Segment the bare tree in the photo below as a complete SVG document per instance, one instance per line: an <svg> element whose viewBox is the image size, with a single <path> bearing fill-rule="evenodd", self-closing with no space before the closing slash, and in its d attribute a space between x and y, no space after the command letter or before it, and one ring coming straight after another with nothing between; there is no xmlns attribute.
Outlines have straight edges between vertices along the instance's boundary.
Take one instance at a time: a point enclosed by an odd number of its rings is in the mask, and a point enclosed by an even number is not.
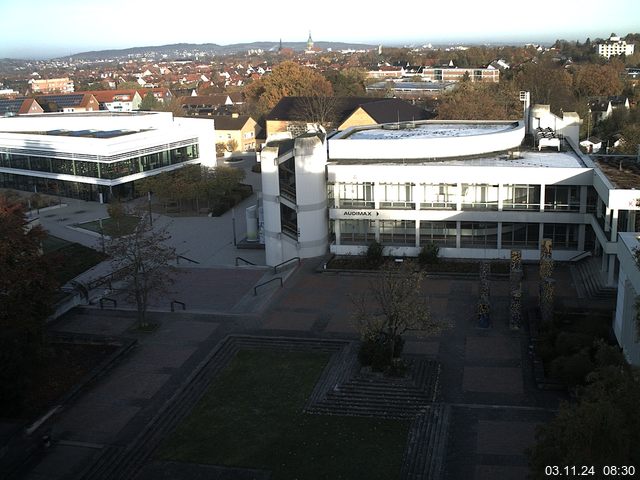
<svg viewBox="0 0 640 480"><path fill-rule="evenodd" d="M130 285L127 291L127 299L135 301L137 309L138 328L148 327L147 312L150 295L165 293L173 282L174 268L170 266L170 262L176 257L175 249L169 247L164 243L171 237L165 228L153 228L149 222L148 216L140 212L140 220L133 233L129 235L112 238L107 245L107 252L111 257L114 270L122 272L124 281Z"/></svg>
<svg viewBox="0 0 640 480"><path fill-rule="evenodd" d="M338 108L338 100L335 96L321 95L298 97L296 104L296 110L294 117L300 121L320 125L324 128L327 129L334 125L337 120Z"/></svg>
<svg viewBox="0 0 640 480"><path fill-rule="evenodd" d="M413 270L410 266L397 267L391 266L384 267L379 275L371 281L369 290L358 296L352 298L355 309L353 317L364 342L379 342L381 337L386 344L390 355L388 365L393 364L394 359L400 355L396 348L401 341L401 336L409 330L413 330L422 335L428 336L436 334L446 327L445 323L436 321L432 318L426 297L421 288L423 277L422 272Z"/></svg>

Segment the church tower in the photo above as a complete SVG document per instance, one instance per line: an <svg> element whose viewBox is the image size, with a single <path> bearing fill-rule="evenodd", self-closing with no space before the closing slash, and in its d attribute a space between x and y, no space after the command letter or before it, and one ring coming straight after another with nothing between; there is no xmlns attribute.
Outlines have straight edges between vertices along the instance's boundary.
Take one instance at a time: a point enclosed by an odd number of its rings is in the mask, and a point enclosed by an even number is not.
<svg viewBox="0 0 640 480"><path fill-rule="evenodd" d="M309 36L307 42L307 51L312 51L314 46L314 43L312 39L311 32L310 30L309 32Z"/></svg>

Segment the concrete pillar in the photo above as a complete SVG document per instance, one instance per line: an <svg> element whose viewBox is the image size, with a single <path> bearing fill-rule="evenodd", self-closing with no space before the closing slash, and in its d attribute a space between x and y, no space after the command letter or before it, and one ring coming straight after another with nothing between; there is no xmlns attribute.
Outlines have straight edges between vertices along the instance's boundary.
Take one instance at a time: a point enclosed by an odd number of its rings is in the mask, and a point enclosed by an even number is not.
<svg viewBox="0 0 640 480"><path fill-rule="evenodd" d="M335 238L335 244L337 245L341 245L341 233L340 220L337 219L333 220L328 220L333 223L333 227Z"/></svg>
<svg viewBox="0 0 640 480"><path fill-rule="evenodd" d="M415 246L419 248L421 247L420 232L420 221L419 219L415 221Z"/></svg>
<svg viewBox="0 0 640 480"><path fill-rule="evenodd" d="M610 241L612 242L616 242L617 240L618 222L618 214L619 210L618 209L614 209L612 211L611 226L611 230Z"/></svg>
<svg viewBox="0 0 640 480"><path fill-rule="evenodd" d="M502 211L503 209L503 205L505 194L506 187L502 184L498 184L498 211ZM500 244L500 240L498 240L498 244Z"/></svg>
<svg viewBox="0 0 640 480"><path fill-rule="evenodd" d="M540 187L540 211L544 211L545 199L545 190L546 186L545 184L541 184Z"/></svg>
<svg viewBox="0 0 640 480"><path fill-rule="evenodd" d="M462 210L462 184L457 182L456 187L456 208L457 212ZM458 238L459 236L459 223L458 225ZM459 247L459 241L458 243L458 249Z"/></svg>
<svg viewBox="0 0 640 480"><path fill-rule="evenodd" d="M497 227L497 248L499 251L502 247L502 222L498 222ZM499 209L501 209L501 205L499 203Z"/></svg>
<svg viewBox="0 0 640 480"><path fill-rule="evenodd" d="M461 248L461 223L460 221L456 221L456 248Z"/></svg>
<svg viewBox="0 0 640 480"><path fill-rule="evenodd" d="M617 258L618 257L614 254L615 255L608 255L609 259L608 262L608 266L607 285L610 287L615 287L615 266Z"/></svg>
<svg viewBox="0 0 640 480"><path fill-rule="evenodd" d="M584 251L585 249L586 229L586 225L582 224L578 226L578 250L580 251Z"/></svg>
<svg viewBox="0 0 640 480"><path fill-rule="evenodd" d="M607 258L607 254L604 253L604 245L602 251L603 249L601 264L601 272L603 273L607 272L607 263L608 259Z"/></svg>
<svg viewBox="0 0 640 480"><path fill-rule="evenodd" d="M587 202L588 190L587 186L580 186L580 206L579 213L583 214L587 212Z"/></svg>

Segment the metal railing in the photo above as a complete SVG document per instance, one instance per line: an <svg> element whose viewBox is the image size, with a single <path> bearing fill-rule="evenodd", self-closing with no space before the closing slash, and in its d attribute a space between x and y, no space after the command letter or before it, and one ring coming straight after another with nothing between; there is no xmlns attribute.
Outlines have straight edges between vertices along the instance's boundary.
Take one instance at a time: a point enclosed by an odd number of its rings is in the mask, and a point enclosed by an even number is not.
<svg viewBox="0 0 640 480"><path fill-rule="evenodd" d="M240 261L247 263L245 264L253 265L255 266L256 264L241 257L236 257L235 260L235 266L239 266L238 263Z"/></svg>
<svg viewBox="0 0 640 480"><path fill-rule="evenodd" d="M106 297L104 297L99 300L100 308L103 309L104 309L104 302L112 302L113 308L117 308L117 301L114 299Z"/></svg>
<svg viewBox="0 0 640 480"><path fill-rule="evenodd" d="M181 306L183 311L186 310L186 304L183 302L175 300L173 300L170 305L171 312L174 312L175 310L175 304L177 304Z"/></svg>
<svg viewBox="0 0 640 480"><path fill-rule="evenodd" d="M180 259L186 260L191 263L197 264L201 263L187 257L181 255L177 255L176 258L176 263L179 264L180 264Z"/></svg>
<svg viewBox="0 0 640 480"><path fill-rule="evenodd" d="M299 265L301 261L300 257L293 257L273 267L273 273L276 274L278 268L287 264L293 261L296 261L297 259L298 265Z"/></svg>
<svg viewBox="0 0 640 480"><path fill-rule="evenodd" d="M279 280L280 284L280 288L284 287L283 286L283 281L281 277L276 277L272 279L255 286L254 289L254 296L257 296L257 290L258 288Z"/></svg>

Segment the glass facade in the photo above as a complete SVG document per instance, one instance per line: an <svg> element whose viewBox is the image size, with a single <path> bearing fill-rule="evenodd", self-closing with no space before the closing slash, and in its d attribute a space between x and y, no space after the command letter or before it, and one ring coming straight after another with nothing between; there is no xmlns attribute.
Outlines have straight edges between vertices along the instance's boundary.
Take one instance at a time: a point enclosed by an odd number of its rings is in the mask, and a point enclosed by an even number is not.
<svg viewBox="0 0 640 480"><path fill-rule="evenodd" d="M114 162L96 162L71 159L64 159L23 155L12 153L0 153L0 167L60 174L67 174L71 175L104 179L115 179L172 165L199 158L198 145L194 144L165 151Z"/></svg>
<svg viewBox="0 0 640 480"><path fill-rule="evenodd" d="M374 194L373 183L368 182L366 183L343 183L339 184L339 208L374 208Z"/></svg>
<svg viewBox="0 0 640 480"><path fill-rule="evenodd" d="M502 244L502 248L512 248L537 249L539 244L539 238L540 226L536 223L502 223L502 233L501 238Z"/></svg>
<svg viewBox="0 0 640 480"><path fill-rule="evenodd" d="M375 221L363 219L348 219L346 220L338 220L340 229L340 240L342 244L368 245L375 240Z"/></svg>
<svg viewBox="0 0 640 480"><path fill-rule="evenodd" d="M556 210L578 212L580 208L580 186L570 185L548 185L545 189L545 210Z"/></svg>
<svg viewBox="0 0 640 480"><path fill-rule="evenodd" d="M390 183L388 184L381 184L380 187L382 190L382 197L380 203L380 208L415 209L415 205L413 202L413 189L414 185L410 183Z"/></svg>
<svg viewBox="0 0 640 480"><path fill-rule="evenodd" d="M544 224L543 233L544 238L550 238L553 243L553 248L559 250L577 250L578 246L578 225L572 224Z"/></svg>
<svg viewBox="0 0 640 480"><path fill-rule="evenodd" d="M380 243L384 245L392 245L415 246L416 242L415 221L411 220L380 220Z"/></svg>
<svg viewBox="0 0 640 480"><path fill-rule="evenodd" d="M460 232L461 238L461 248L476 248L497 249L497 237L498 223L461 222Z"/></svg>
<svg viewBox="0 0 640 480"><path fill-rule="evenodd" d="M540 210L540 197L541 185L514 184L512 185L505 185L503 191L503 210Z"/></svg>
<svg viewBox="0 0 640 480"><path fill-rule="evenodd" d="M453 221L434 222L430 221L420 221L420 244L425 245L432 242L440 247L456 247L456 241L457 223Z"/></svg>
<svg viewBox="0 0 640 480"><path fill-rule="evenodd" d="M462 183L462 210L498 210L498 198L499 190L498 185L478 184L468 184Z"/></svg>
<svg viewBox="0 0 640 480"><path fill-rule="evenodd" d="M420 209L456 209L456 184L423 184L419 186L422 190L422 201L420 205Z"/></svg>

